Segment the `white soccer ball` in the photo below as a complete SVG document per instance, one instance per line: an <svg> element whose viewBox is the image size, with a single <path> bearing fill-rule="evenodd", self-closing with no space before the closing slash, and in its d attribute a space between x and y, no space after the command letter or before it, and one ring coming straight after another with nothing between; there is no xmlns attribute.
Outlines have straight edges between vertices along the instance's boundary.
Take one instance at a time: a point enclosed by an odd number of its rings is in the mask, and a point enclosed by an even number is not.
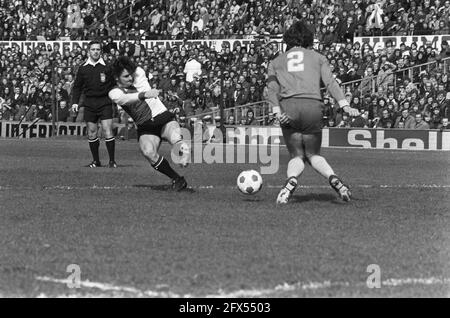
<svg viewBox="0 0 450 318"><path fill-rule="evenodd" d="M254 170L245 170L247 171L242 171L239 175L237 179L237 186L240 191L245 194L253 194L257 193L261 189L263 182L261 175L256 171Z"/></svg>

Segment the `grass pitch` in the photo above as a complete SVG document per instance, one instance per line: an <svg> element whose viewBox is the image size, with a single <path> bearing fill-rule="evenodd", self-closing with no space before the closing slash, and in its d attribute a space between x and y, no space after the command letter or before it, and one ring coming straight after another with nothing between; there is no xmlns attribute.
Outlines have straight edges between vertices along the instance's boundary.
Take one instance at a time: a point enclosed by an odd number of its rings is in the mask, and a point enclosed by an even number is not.
<svg viewBox="0 0 450 318"><path fill-rule="evenodd" d="M235 186L237 175L244 169L258 169L259 164L194 164L183 171L191 189L180 194L167 190L169 180L152 169L140 154L135 141L116 143L118 169L83 167L91 161L87 142L76 140L0 140L0 296L39 297L73 296L78 297L394 297L430 296L447 298L450 294L450 181L448 152L425 152L325 149L323 153L335 170L352 188L355 200L347 204L340 201L324 179L307 167L300 181L301 186L288 206L276 208L275 201L279 188L284 182L288 157L286 149L281 148L281 167L276 175L263 175L264 185L262 191L253 196L241 195ZM81 287L76 289L67 288L69 274L66 270L69 264L78 264L81 270ZM370 264L377 264L381 271L381 288L369 289L366 282L370 274L366 271ZM103 142L101 146L103 162L107 163L106 149ZM168 157L169 148L164 144L161 152Z"/></svg>

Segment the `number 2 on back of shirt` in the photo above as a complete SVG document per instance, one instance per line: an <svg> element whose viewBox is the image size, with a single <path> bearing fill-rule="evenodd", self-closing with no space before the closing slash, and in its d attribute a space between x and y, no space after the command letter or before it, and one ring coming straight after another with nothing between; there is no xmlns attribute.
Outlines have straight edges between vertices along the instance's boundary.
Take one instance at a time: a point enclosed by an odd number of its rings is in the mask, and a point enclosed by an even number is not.
<svg viewBox="0 0 450 318"><path fill-rule="evenodd" d="M292 51L287 54L287 68L288 72L300 72L304 71L304 62L303 64L304 57L304 53L301 51Z"/></svg>

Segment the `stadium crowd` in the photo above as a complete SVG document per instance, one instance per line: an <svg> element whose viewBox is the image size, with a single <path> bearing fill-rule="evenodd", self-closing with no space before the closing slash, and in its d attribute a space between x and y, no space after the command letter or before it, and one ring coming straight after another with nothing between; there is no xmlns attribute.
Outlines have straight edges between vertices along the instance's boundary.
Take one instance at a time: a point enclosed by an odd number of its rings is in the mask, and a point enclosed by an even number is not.
<svg viewBox="0 0 450 318"><path fill-rule="evenodd" d="M0 16L4 19L0 34L3 41L16 40L33 40L42 35L47 41L67 38L86 40L99 39L104 41L104 60L110 62L120 55L130 55L147 72L151 85L161 89L161 99L181 120L193 116L213 123L222 99L227 112L226 123L248 125L275 124L266 106L246 108L244 114L232 111L237 106L265 100L265 84L267 64L278 53L278 44L269 42L269 38L281 34L296 19L305 19L315 27L316 39L315 49L327 57L339 82L344 85L349 101L363 113L359 118L350 118L333 107L334 101L325 94L324 125L336 127L431 128L446 128L449 116L447 94L450 90L448 77L450 49L446 41L436 50L429 44L421 46L415 43L396 48L389 42L384 49L375 49L366 43L353 43L353 35L391 34L396 35L423 34L448 34L450 1L362 1L254 1L177 1L125 1L117 3L103 0L91 1L0 1ZM69 104L71 89L78 66L87 58L86 49L65 49L62 54L43 45L34 51L20 52L16 47L0 49L0 120L52 120L53 91L54 86L57 106L56 119L60 121L82 121L82 113L73 113ZM255 40L248 46L229 47L225 41L220 52L201 43L185 42L180 46L146 48L142 43L143 39L170 39L231 38L237 36L251 36ZM120 123L128 122L119 108L115 120ZM412 66L428 62L436 62L429 66L407 70ZM220 84L223 76L223 90Z"/></svg>
<svg viewBox="0 0 450 318"><path fill-rule="evenodd" d="M143 36L147 39L192 39L210 37L223 38L236 35L246 36L267 33L273 35L281 34L297 19L304 19L315 27L317 38L326 43L341 42L352 39L354 34L361 35L400 35L449 34L450 0L281 0L187 0L126 0L117 2L106 0L19 0L9 1L1 0L0 5L0 13L3 23L0 27L1 40L37 40L39 36L49 40L68 38L75 40L91 40L99 37L105 39L109 36L119 40L132 39Z"/></svg>

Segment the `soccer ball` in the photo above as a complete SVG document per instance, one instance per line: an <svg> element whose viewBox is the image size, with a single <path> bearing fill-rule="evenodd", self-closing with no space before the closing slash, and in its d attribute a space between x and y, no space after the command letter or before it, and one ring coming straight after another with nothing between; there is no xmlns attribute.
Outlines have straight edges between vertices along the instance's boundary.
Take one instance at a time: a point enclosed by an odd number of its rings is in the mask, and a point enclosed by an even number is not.
<svg viewBox="0 0 450 318"><path fill-rule="evenodd" d="M245 194L253 194L257 193L261 189L263 182L261 175L256 171L254 170L247 170L240 173L237 179L237 186L240 191Z"/></svg>

